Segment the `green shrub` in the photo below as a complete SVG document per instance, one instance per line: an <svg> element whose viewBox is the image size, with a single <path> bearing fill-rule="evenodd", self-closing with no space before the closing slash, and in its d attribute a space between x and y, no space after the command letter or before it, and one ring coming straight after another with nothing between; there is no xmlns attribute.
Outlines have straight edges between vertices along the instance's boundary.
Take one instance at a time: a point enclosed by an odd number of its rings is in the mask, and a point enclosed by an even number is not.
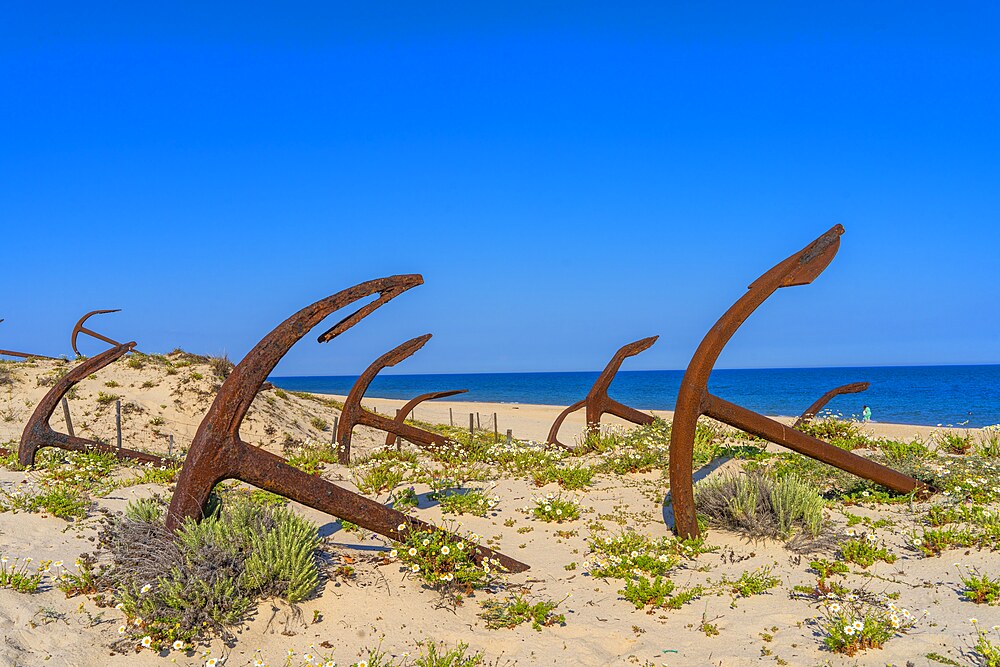
<svg viewBox="0 0 1000 667"><path fill-rule="evenodd" d="M790 537L797 531L803 531L814 537L822 531L824 501L816 489L796 476L788 475L777 479L762 470L754 469L741 474L710 477L695 485L695 501L699 512L716 525L757 537Z"/></svg>
<svg viewBox="0 0 1000 667"><path fill-rule="evenodd" d="M163 502L155 499L131 502L124 516L107 521L100 535L101 546L111 555L111 565L99 576L104 587L109 588L127 617L126 632L150 637L154 648L176 641L188 641L205 633L238 623L261 596L277 595L296 603L312 594L318 584L319 573L314 553L320 542L316 527L287 510L253 503L247 494L228 494L220 512L200 522L186 520L174 535L162 524Z"/></svg>

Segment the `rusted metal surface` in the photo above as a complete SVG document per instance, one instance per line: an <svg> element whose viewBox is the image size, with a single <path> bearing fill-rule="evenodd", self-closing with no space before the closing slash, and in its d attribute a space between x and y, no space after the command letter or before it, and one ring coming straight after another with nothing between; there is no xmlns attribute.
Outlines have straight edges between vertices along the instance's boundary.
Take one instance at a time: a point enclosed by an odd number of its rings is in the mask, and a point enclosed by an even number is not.
<svg viewBox="0 0 1000 667"><path fill-rule="evenodd" d="M120 312L121 309L106 309L104 310L97 310L86 313L75 325L71 336L71 342L72 348L77 356L82 356L77 346L77 339L80 334L84 334L107 343L113 346L119 346L121 343L83 326L85 322L94 315Z"/></svg>
<svg viewBox="0 0 1000 667"><path fill-rule="evenodd" d="M559 429L568 415L582 408L586 408L587 429L599 428L601 418L606 412L637 424L648 424L653 422L652 416L615 401L608 396L608 390L611 384L625 359L636 355L652 346L657 340L659 336L652 336L627 344L617 351L600 375L584 399L571 405L558 415L551 427L546 442L570 449L558 440Z"/></svg>
<svg viewBox="0 0 1000 667"><path fill-rule="evenodd" d="M448 438L442 435L423 430L369 411L363 408L360 403L371 382L382 369L393 366L415 353L431 338L431 334L426 334L407 341L379 357L361 374L352 387L345 400L336 436L338 447L338 459L341 464L349 464L353 429L357 424L386 431L391 435L398 435L415 444L426 447L441 447L448 444Z"/></svg>
<svg viewBox="0 0 1000 667"><path fill-rule="evenodd" d="M373 311L407 290L424 282L420 275L401 275L362 283L307 306L280 324L260 341L231 372L199 426L182 468L166 519L168 528L176 530L185 518L200 519L211 491L218 482L227 479L237 479L353 523L395 540L405 540L411 530L435 530L433 526L288 465L284 459L240 440L239 428L259 389L279 361L293 345L331 313L372 295L379 296L319 336L319 342L326 342L347 330ZM502 554L480 547L477 552L477 560L495 559L510 571L525 571L528 566Z"/></svg>
<svg viewBox="0 0 1000 667"><path fill-rule="evenodd" d="M827 392L801 414L797 420L793 423L792 428L797 428L802 425L810 422L830 400L839 395L864 392L870 387L870 383L866 382L856 382L834 388Z"/></svg>
<svg viewBox="0 0 1000 667"><path fill-rule="evenodd" d="M111 454L120 459L132 460L157 465L165 465L167 460L154 455L114 446L58 432L50 426L49 421L53 413L69 390L80 381L104 368L134 349L135 342L128 342L107 350L81 363L59 379L40 401L26 425L22 435L18 451L18 459L21 466L33 466L38 449L46 447L54 447L72 451L98 451Z"/></svg>
<svg viewBox="0 0 1000 667"><path fill-rule="evenodd" d="M725 345L748 317L772 294L781 287L809 284L828 266L838 251L843 227L837 224L805 248L776 265L751 284L747 292L718 320L699 345L686 371L679 390L672 426L670 450L670 489L676 532L687 539L699 534L695 511L692 474L694 437L698 418L703 414L747 432L903 493L913 492L923 487L919 482L896 471L826 443L759 414L728 402L709 393L707 383L712 369Z"/></svg>
<svg viewBox="0 0 1000 667"><path fill-rule="evenodd" d="M402 407L393 421L394 428L404 424L405 419L409 416L416 406L425 401L435 400L452 396L463 393L467 393L468 389L462 389L458 390L454 390L431 392L419 395L413 398ZM385 444L387 447L392 445L397 434L396 430L388 430ZM405 439L408 439L403 434L398 434Z"/></svg>
<svg viewBox="0 0 1000 667"><path fill-rule="evenodd" d="M31 358L54 359L53 357L48 356L9 350L0 349L0 356L11 356L28 359ZM0 324L5 320L0 319Z"/></svg>

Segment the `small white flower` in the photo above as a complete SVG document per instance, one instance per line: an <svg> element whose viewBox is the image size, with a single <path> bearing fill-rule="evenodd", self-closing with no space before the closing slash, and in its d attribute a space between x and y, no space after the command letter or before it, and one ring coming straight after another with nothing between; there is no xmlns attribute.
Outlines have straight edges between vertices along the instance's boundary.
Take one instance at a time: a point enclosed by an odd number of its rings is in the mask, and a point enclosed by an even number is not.
<svg viewBox="0 0 1000 667"><path fill-rule="evenodd" d="M142 646L146 648L150 648L152 641L151 637L147 635L142 638L141 642L140 642Z"/></svg>
<svg viewBox="0 0 1000 667"><path fill-rule="evenodd" d="M447 556L450 552L450 548L446 545L441 547L441 554Z"/></svg>
<svg viewBox="0 0 1000 667"><path fill-rule="evenodd" d="M185 645L183 641L179 640L178 640L174 642L172 646L173 650L179 651L184 649Z"/></svg>
<svg viewBox="0 0 1000 667"><path fill-rule="evenodd" d="M153 587L149 584L145 584L140 590L140 593L143 594L147 593Z"/></svg>
<svg viewBox="0 0 1000 667"><path fill-rule="evenodd" d="M416 548L412 547L408 550L408 554L411 556L416 556L417 552Z"/></svg>

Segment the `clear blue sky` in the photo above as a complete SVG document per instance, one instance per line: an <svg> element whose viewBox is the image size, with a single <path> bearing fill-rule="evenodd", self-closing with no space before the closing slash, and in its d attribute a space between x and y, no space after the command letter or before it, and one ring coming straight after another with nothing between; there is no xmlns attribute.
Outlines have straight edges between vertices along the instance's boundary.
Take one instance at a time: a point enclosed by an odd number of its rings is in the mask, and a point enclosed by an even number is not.
<svg viewBox="0 0 1000 667"><path fill-rule="evenodd" d="M1000 362L1000 7L995 3L744 3L556 4L406 3L216 3L179 3L12 3L0 21L0 213L4 247L0 347L69 354L69 329L83 311L99 308L125 309L93 323L111 336L136 339L144 351L188 350L239 357L294 310L359 281L396 273L422 272L427 283L399 298L330 345L304 339L279 367L278 374L351 374L408 337L431 331L432 342L394 372L597 370L620 344L657 333L661 341L627 365L631 369L683 368L706 330L760 273L838 222L847 228L840 255L814 285L781 290L752 317L725 351L720 368Z"/></svg>

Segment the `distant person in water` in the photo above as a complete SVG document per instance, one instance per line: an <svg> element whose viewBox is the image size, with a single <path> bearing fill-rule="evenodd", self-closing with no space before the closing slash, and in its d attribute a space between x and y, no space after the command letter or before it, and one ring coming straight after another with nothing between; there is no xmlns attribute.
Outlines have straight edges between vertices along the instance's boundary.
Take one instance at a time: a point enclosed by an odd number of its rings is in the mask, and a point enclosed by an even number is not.
<svg viewBox="0 0 1000 667"><path fill-rule="evenodd" d="M872 413L869 406L865 405L862 411L862 422L870 422Z"/></svg>

